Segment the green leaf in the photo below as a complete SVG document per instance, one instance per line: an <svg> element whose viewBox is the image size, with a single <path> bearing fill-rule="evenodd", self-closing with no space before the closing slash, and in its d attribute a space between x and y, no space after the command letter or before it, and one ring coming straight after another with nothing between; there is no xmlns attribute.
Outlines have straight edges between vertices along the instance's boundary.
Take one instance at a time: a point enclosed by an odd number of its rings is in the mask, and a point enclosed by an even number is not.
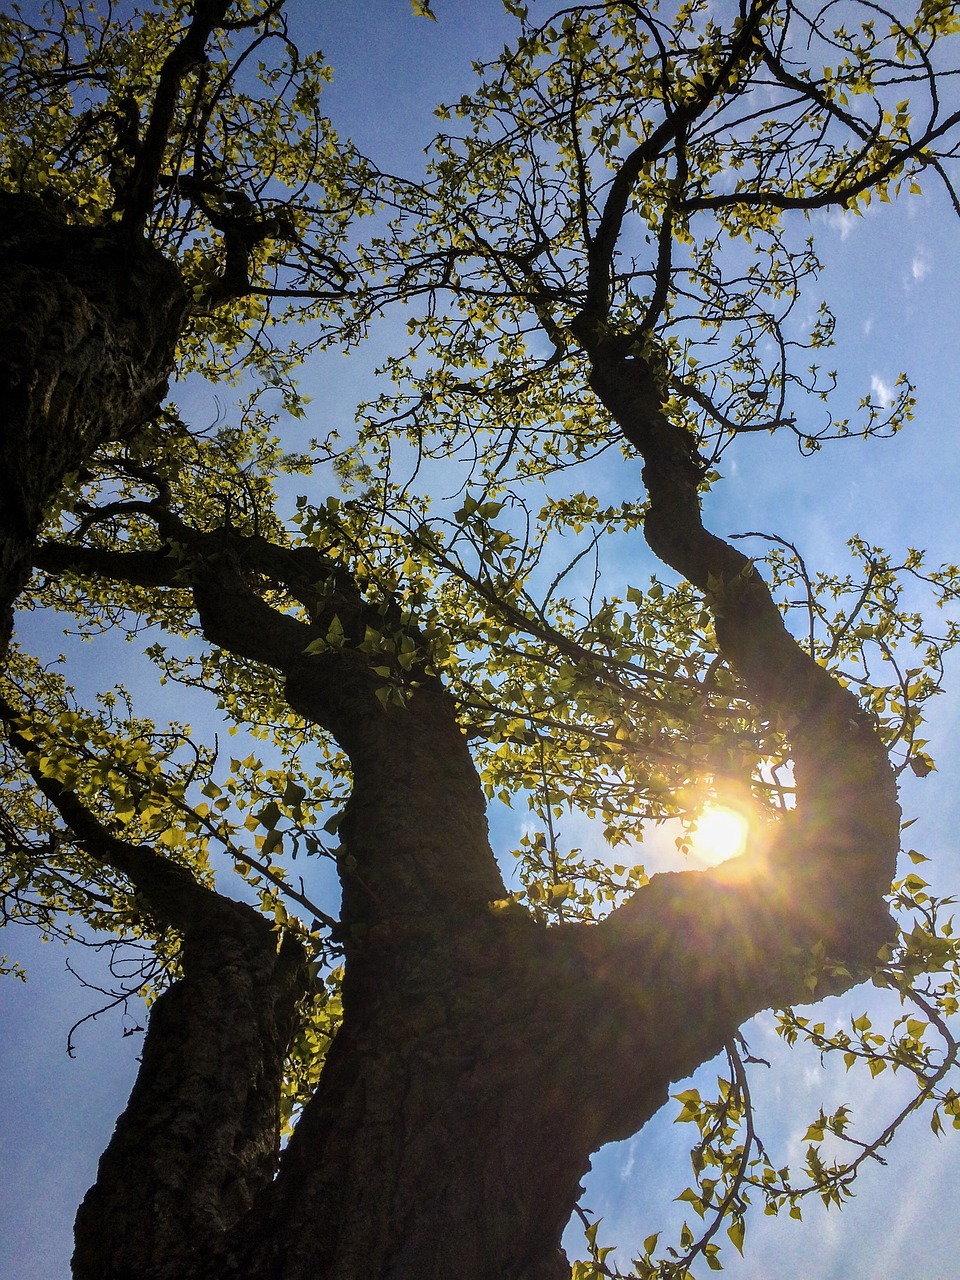
<svg viewBox="0 0 960 1280"><path fill-rule="evenodd" d="M282 833L274 829L268 831L260 847L260 853L264 856L268 856L281 847L283 838Z"/></svg>
<svg viewBox="0 0 960 1280"><path fill-rule="evenodd" d="M269 801L263 808L259 810L256 816L260 825L268 829L274 829L282 814L279 805L274 801Z"/></svg>
<svg viewBox="0 0 960 1280"><path fill-rule="evenodd" d="M306 788L289 778L286 783L282 797L282 803L286 806L293 809L298 809L301 805L307 794Z"/></svg>
<svg viewBox="0 0 960 1280"><path fill-rule="evenodd" d="M727 1229L727 1235L739 1253L743 1256L743 1247L745 1231L745 1226L743 1218L736 1216Z"/></svg>

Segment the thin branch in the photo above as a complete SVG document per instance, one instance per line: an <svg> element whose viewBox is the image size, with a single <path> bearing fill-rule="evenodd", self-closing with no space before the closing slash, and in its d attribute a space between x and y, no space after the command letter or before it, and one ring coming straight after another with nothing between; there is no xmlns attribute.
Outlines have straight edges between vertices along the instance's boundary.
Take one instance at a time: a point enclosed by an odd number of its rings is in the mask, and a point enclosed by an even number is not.
<svg viewBox="0 0 960 1280"><path fill-rule="evenodd" d="M192 18L182 39L166 58L161 69L146 129L131 173L124 200L121 225L130 238L140 238L155 201L155 194L183 83L190 70L203 60L206 43L214 29L222 23L232 0L195 0Z"/></svg>

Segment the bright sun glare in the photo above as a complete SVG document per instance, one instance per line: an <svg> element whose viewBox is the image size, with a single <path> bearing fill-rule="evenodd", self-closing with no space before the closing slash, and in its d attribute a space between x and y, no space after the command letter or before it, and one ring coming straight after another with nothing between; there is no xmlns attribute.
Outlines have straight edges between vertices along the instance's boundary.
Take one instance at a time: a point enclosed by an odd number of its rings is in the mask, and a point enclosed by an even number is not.
<svg viewBox="0 0 960 1280"><path fill-rule="evenodd" d="M741 814L730 808L711 805L705 808L699 819L692 843L693 856L703 865L715 866L744 852L749 832L749 824Z"/></svg>

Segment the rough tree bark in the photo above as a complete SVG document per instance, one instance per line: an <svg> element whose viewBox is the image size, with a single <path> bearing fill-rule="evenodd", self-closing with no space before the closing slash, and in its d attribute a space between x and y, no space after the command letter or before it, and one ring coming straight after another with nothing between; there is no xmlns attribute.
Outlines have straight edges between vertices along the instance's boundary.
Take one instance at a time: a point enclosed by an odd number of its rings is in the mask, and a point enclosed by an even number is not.
<svg viewBox="0 0 960 1280"><path fill-rule="evenodd" d="M81 469L102 443L129 438L157 410L165 394L187 301L178 269L141 238L131 238L119 227L73 225L33 196L0 191L0 654L5 650L12 628L11 605L29 577L36 534L68 475Z"/></svg>

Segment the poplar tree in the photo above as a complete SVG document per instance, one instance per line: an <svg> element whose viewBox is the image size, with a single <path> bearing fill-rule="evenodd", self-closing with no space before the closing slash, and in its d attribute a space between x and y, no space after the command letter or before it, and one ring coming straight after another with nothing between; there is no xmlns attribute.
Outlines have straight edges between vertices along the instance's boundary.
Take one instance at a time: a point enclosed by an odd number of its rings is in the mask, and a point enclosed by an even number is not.
<svg viewBox="0 0 960 1280"><path fill-rule="evenodd" d="M957 630L941 613L938 631L899 599L919 582L938 606L955 599L958 570L854 542L850 576L816 575L781 535L741 548L704 527L700 506L744 433L793 433L801 454L902 429L914 408L911 383L845 417L823 359L835 327L826 303L803 334L794 308L820 271L809 215L888 201L952 179L957 6L934 0L899 16L876 5L575 3L552 15L507 0L516 36L440 119L423 173L397 176L359 153L321 112L325 62L300 46L284 0L166 0L140 8L55 5L1 16L0 550L5 918L32 920L46 936L108 937L143 961L122 996L147 998L150 1012L137 1081L76 1220L77 1279L559 1280L572 1272L559 1244L595 1149L639 1130L698 1066L725 1052L729 1068L716 1100L682 1089L680 1115L698 1130L685 1200L695 1215L672 1246L634 1242L634 1275L675 1278L722 1266L720 1242L742 1249L748 1205L799 1215L809 1193L838 1204L905 1115L924 1106L936 1130L960 1112L952 1074L958 954L942 902L915 871L898 880L898 774L930 772L921 723ZM873 1075L894 1067L916 1083L909 1105L883 1134L850 1136L848 1108L812 1119L805 1170L777 1168L754 1127L740 1027L772 1008L782 1031ZM148 718L136 687L85 699L14 631L15 611L58 610L96 646L145 633L149 679L192 692L202 732ZM674 822L682 853L717 800L749 815L748 847L718 868L647 875L636 856L653 825ZM329 430L296 386L297 370L384 339L393 344L354 426ZM901 994L904 1014L883 1030L861 1018L837 1033L795 1010L870 979ZM235 387L235 409L211 427L176 408L199 379ZM504 802L532 818L514 857L491 845L487 811ZM565 848L558 825L569 812L594 819L595 848ZM591 1223L576 1280L614 1274ZM639 566L628 582L606 553ZM600 497L614 475L626 498Z"/></svg>

